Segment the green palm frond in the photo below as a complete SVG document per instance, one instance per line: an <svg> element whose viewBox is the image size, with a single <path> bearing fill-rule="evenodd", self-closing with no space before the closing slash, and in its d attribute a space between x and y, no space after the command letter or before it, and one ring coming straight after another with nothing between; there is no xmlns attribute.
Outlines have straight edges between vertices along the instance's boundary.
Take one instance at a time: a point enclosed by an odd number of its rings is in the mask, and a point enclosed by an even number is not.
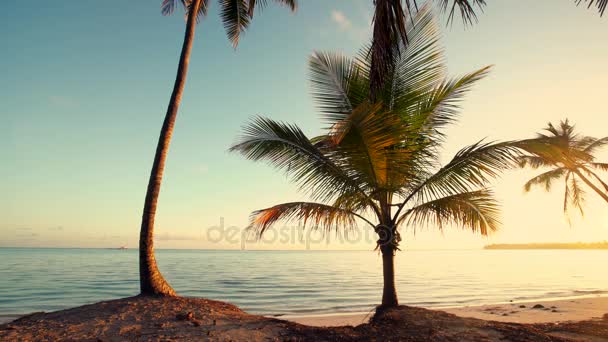
<svg viewBox="0 0 608 342"><path fill-rule="evenodd" d="M409 226L417 227L428 225L436 226L440 229L447 225L452 224L486 235L497 230L500 226L499 215L499 206L490 190L486 189L460 193L436 199L416 206L406 211L398 220L398 224L405 223Z"/></svg>
<svg viewBox="0 0 608 342"><path fill-rule="evenodd" d="M375 10L373 21L373 27L371 51L371 63L374 67L370 71L370 98L374 103L376 99L376 95L386 82L386 78L390 74L394 67L394 61L401 52L399 47L408 45L407 22L406 10L402 5L400 0L374 0Z"/></svg>
<svg viewBox="0 0 608 342"><path fill-rule="evenodd" d="M344 160L344 165L348 165L353 172L358 174L360 179L364 179L369 188L376 189L386 189L389 181L389 171L397 166L399 160L407 157L409 151L405 150L402 143L408 136L408 127L404 125L400 117L389 112L383 112L381 104L372 105L368 103L363 103L353 110L351 114L344 120L340 122L336 122L331 132L334 145L333 152L337 158Z"/></svg>
<svg viewBox="0 0 608 342"><path fill-rule="evenodd" d="M240 37L247 29L250 23L249 7L246 0L220 0L221 8L221 12L220 16L228 37L235 49L237 47Z"/></svg>
<svg viewBox="0 0 608 342"><path fill-rule="evenodd" d="M420 106L421 107L417 112L426 127L432 127L435 133L440 133L438 130L455 121L460 110L460 104L465 96L472 88L474 84L488 75L491 66L487 66L464 76L441 82L435 89L426 96Z"/></svg>
<svg viewBox="0 0 608 342"><path fill-rule="evenodd" d="M411 41L396 61L393 73L389 75L385 86L379 96L381 100L387 104L390 110L399 113L404 116L417 111L421 103L425 103L430 95L439 87L445 79L446 72L444 51L439 43L440 39L440 31L431 13L420 12L416 24L411 30Z"/></svg>
<svg viewBox="0 0 608 342"><path fill-rule="evenodd" d="M290 202L281 204L268 208L255 211L250 215L250 224L248 228L256 233L259 238L270 228L277 223L282 221L285 222L293 221L299 223L304 228L308 225L314 229L318 229L326 233L340 228L347 229L353 229L357 227L356 218L360 216L352 212L339 208L319 203L301 202Z"/></svg>
<svg viewBox="0 0 608 342"><path fill-rule="evenodd" d="M532 186L544 186L546 191L550 191L551 189L552 182L564 176L568 171L564 168L556 168L556 169L548 171L537 176L531 179L525 183L524 188L524 192L529 192Z"/></svg>
<svg viewBox="0 0 608 342"><path fill-rule="evenodd" d="M478 187L484 187L490 179L498 176L500 171L507 169L515 165L520 154L517 143L513 142L488 143L481 141L462 149L456 154L452 160L416 187L409 195L405 202L417 195L417 202L427 201L432 199L459 193L460 192L468 192Z"/></svg>
<svg viewBox="0 0 608 342"><path fill-rule="evenodd" d="M425 6L416 14L412 24L406 27L409 40L407 46L402 47L402 52L394 57L392 72L387 76L387 80L378 94L378 100L387 104L389 110L404 112L412 109L414 105L421 101L421 96L430 92L445 78L446 69L444 52L440 43L441 33L430 6ZM365 66L368 71L371 67L369 47L360 53L359 63ZM399 103L395 103L399 97Z"/></svg>
<svg viewBox="0 0 608 342"><path fill-rule="evenodd" d="M348 174L328 156L315 146L297 126L285 124L261 117L257 117L244 127L244 132L239 141L228 150L232 152L239 152L249 159L254 161L265 160L278 169L287 171L288 175L297 183L299 183L302 190L310 192L315 199L327 200L345 193L364 193L360 186L360 181Z"/></svg>
<svg viewBox="0 0 608 342"><path fill-rule="evenodd" d="M314 52L309 60L310 78L312 86L312 95L318 104L320 111L327 115L329 121L342 120L354 107L348 95L350 82L357 70L357 66L354 61L345 56L339 54L320 52Z"/></svg>

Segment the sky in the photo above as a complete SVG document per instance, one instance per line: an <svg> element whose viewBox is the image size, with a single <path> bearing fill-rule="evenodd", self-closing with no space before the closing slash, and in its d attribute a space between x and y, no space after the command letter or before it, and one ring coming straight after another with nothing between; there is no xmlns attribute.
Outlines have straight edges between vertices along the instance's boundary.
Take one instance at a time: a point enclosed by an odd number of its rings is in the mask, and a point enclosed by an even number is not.
<svg viewBox="0 0 608 342"><path fill-rule="evenodd" d="M146 186L158 136L174 80L185 25L182 12L163 18L159 3L141 0L122 2L86 0L66 2L14 2L9 11L0 12L1 74L0 111L0 246L33 247L136 247ZM218 5L214 0L209 14L197 27L187 83L168 159L156 219L156 248L341 249L374 249L373 235L348 241L322 240L313 234L306 244L295 238L296 227L289 227L262 243L244 242L239 232L246 226L249 212L283 202L306 198L281 174L265 164L255 164L227 151L248 119L257 114L297 124L311 137L321 132L322 125L310 94L306 59L316 50L335 51L353 56L370 39L372 0L301 0L297 14L273 5L257 15L235 51L228 41L218 15ZM495 65L490 76L477 85L462 104L461 121L450 127L442 158L446 162L458 149L486 137L494 140L527 138L551 122L567 117L586 135L601 137L608 135L608 114L605 104L608 57L608 19L566 0L512 1L489 1L477 24L465 28L460 21L446 27L446 16L440 16L450 75L459 75L487 65ZM440 232L433 228L404 230L404 248L419 249L479 248L487 243L608 241L608 209L597 195L588 191L584 217L573 215L570 222L562 215L563 188L557 185L550 193L538 190L524 195L522 186L535 172L518 170L505 173L494 185L502 207L502 230L486 239L454 228ZM597 155L606 162L608 153Z"/></svg>

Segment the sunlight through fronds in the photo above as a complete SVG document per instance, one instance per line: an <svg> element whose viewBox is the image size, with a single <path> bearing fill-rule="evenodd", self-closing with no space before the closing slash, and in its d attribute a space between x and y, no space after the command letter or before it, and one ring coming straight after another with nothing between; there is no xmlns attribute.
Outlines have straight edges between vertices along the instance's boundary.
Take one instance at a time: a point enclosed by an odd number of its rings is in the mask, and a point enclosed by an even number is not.
<svg viewBox="0 0 608 342"><path fill-rule="evenodd" d="M355 219L357 215L349 211L328 205L318 203L302 202L282 203L269 208L255 211L251 214L249 230L255 232L259 239L269 229L278 222L285 222L294 221L302 225L303 230L308 226L313 229L319 229L325 233L332 231L337 231L339 228L349 230L356 228L357 224Z"/></svg>
<svg viewBox="0 0 608 342"><path fill-rule="evenodd" d="M407 226L415 227L426 226L432 226L437 227L441 230L447 225L455 225L459 227L469 229L473 232L478 232L482 235L486 235L497 230L500 226L499 215L499 206L492 192L486 189L476 191L464 192L436 199L416 206L408 210L399 218L398 223L406 223Z"/></svg>
<svg viewBox="0 0 608 342"><path fill-rule="evenodd" d="M398 227L407 217L413 225L426 222L442 228L450 223L486 234L498 228L498 208L491 192L486 189L490 181L509 168L516 167L526 149L549 150L546 143L536 141L478 142L461 150L443 168L439 164L439 152L444 139L443 130L458 119L461 102L472 87L488 74L489 66L457 78L447 78L443 50L439 43L439 30L430 9L422 8L412 20L420 25L406 28L411 34L411 41L399 56L394 56L395 67L376 95L377 101L371 101L368 95L371 83L369 46L355 59L336 54L315 52L310 60L312 92L326 125L324 133L311 140L297 126L257 117L246 126L238 142L229 149L255 161L265 161L284 172L318 204L290 203L254 212L251 223L259 234L280 220L319 224L323 231L352 227L349 220L355 217L377 225L377 233L388 230L396 240L390 243L390 247L398 248Z"/></svg>

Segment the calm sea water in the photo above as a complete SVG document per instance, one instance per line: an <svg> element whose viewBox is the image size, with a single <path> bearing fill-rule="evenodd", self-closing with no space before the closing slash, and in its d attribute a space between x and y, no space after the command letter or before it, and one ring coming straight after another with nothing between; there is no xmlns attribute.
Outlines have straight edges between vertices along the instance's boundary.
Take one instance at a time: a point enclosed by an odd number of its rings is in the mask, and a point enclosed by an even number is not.
<svg viewBox="0 0 608 342"><path fill-rule="evenodd" d="M161 270L180 295L205 297L234 303L250 313L273 315L293 315L341 312L367 312L379 303L382 285L381 258L377 253L368 251L237 251L157 250L157 258ZM465 251L407 251L398 253L396 260L398 296L403 304L431 307L457 306L589 295L608 295L608 273L605 269L608 254L606 250L469 250ZM135 295L138 291L137 250L69 249L30 249L0 248L0 317L7 317L38 311L51 311L104 300Z"/></svg>

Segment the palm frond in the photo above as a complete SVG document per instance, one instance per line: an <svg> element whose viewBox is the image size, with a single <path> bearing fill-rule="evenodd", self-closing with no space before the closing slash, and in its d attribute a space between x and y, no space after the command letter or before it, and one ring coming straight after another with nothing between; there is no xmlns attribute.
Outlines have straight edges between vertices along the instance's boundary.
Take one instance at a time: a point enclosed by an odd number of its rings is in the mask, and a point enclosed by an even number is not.
<svg viewBox="0 0 608 342"><path fill-rule="evenodd" d="M261 117L256 117L244 128L244 132L239 141L228 150L232 152L239 152L247 158L256 161L263 160L268 161L271 165L280 170L285 170L292 179L300 185L301 190L310 192L314 199L328 200L346 193L358 193L366 195L360 187L360 181L348 174L327 155L311 142L297 126L285 124Z"/></svg>
<svg viewBox="0 0 608 342"><path fill-rule="evenodd" d="M491 66L487 66L476 71L468 74L461 77L442 82L431 92L426 96L424 100L420 105L421 108L417 111L421 117L424 127L431 128L433 132L440 135L440 129L456 120L460 110L460 104L467 93L472 89L473 85L488 75Z"/></svg>
<svg viewBox="0 0 608 342"><path fill-rule="evenodd" d="M354 61L340 54L327 53L321 52L315 52L309 59L310 78L312 86L312 95L318 104L320 110L325 116L330 125L334 122L341 120L352 111L354 107L349 97L350 86L351 82L355 77L358 67ZM367 94L363 94L364 99Z"/></svg>
<svg viewBox="0 0 608 342"><path fill-rule="evenodd" d="M608 137L598 139L592 138L594 140L588 144L583 150L585 152L591 154L592 154L597 151L596 150L608 145Z"/></svg>
<svg viewBox="0 0 608 342"><path fill-rule="evenodd" d="M247 1L248 0L220 0L221 10L221 14L220 15L228 37L235 49L239 42L240 37L248 27L250 23L249 7Z"/></svg>
<svg viewBox="0 0 608 342"><path fill-rule="evenodd" d="M500 226L499 215L499 206L491 191L486 189L460 193L440 198L415 206L404 213L398 220L398 224L404 223L408 226L427 226L432 225L438 227L441 231L445 225L452 224L486 235L497 230Z"/></svg>
<svg viewBox="0 0 608 342"><path fill-rule="evenodd" d="M414 110L416 105L423 101L423 96L433 90L445 77L445 58L443 49L440 44L441 33L430 6L424 6L417 14L412 25L408 25L407 29L409 44L403 48L402 54L396 56L394 72L388 75L388 79L379 95L383 102L387 104L390 110L398 111L403 113Z"/></svg>
<svg viewBox="0 0 608 342"><path fill-rule="evenodd" d="M301 202L291 202L277 205L265 209L254 211L250 217L250 224L248 228L256 233L260 239L266 231L278 222L283 221L285 222L294 221L302 225L303 228L310 224L312 229L317 229L321 230L325 233L342 228L346 230L353 229L357 227L356 219L357 215L352 212L339 208L319 203Z"/></svg>
<svg viewBox="0 0 608 342"><path fill-rule="evenodd" d="M395 56L400 55L400 45L406 46L408 43L408 39L406 27L407 17L407 13L400 0L374 0L375 7L375 11L373 19L373 36L371 50L371 65L373 66L370 72L370 98L374 103L376 94L381 90L386 81L386 77L390 74L394 67Z"/></svg>
<svg viewBox="0 0 608 342"><path fill-rule="evenodd" d="M259 11L260 10L264 9L267 5L268 0L249 0L248 9L248 13L251 18L253 18L256 7ZM297 8L297 0L273 0L279 4L289 7L291 10L295 12Z"/></svg>
<svg viewBox="0 0 608 342"><path fill-rule="evenodd" d="M594 162L589 164L591 165L590 166L596 169L603 171L608 171L608 163L604 163Z"/></svg>
<svg viewBox="0 0 608 342"><path fill-rule="evenodd" d="M479 11L483 11L483 7L487 5L485 0L439 0L439 4L443 11L448 13L448 23L452 23L457 9L459 10L462 20L465 25L472 24L478 20L476 11L475 7L477 7Z"/></svg>
<svg viewBox="0 0 608 342"><path fill-rule="evenodd" d="M161 4L161 11L162 15L166 16L170 15L174 12L177 2L181 3L186 13L186 17L194 4L194 0L163 0ZM207 15L208 8L208 4L209 0L200 0L199 10L197 16L197 21L203 16Z"/></svg>
<svg viewBox="0 0 608 342"><path fill-rule="evenodd" d="M418 198L417 202L422 202L445 196L471 191L472 189L485 186L490 179L498 176L499 172L509 168L515 165L521 153L518 148L518 142L487 143L480 140L479 142L462 149L456 154L452 160L420 184L409 194L404 203L415 196Z"/></svg>
<svg viewBox="0 0 608 342"><path fill-rule="evenodd" d="M178 1L182 4L184 8L187 8L187 1L185 0L163 0L161 3L161 14L165 16L170 15L174 12L176 5Z"/></svg>
<svg viewBox="0 0 608 342"><path fill-rule="evenodd" d="M581 215L584 215L584 209L583 211L585 191L583 190L575 176L573 175L570 179L570 191L569 189L570 197L570 204L574 207L579 209Z"/></svg>
<svg viewBox="0 0 608 342"><path fill-rule="evenodd" d="M543 167L549 167L554 166L554 164L546 159L538 156L532 155L525 155L518 158L518 166L522 168L529 167L536 169Z"/></svg>
<svg viewBox="0 0 608 342"><path fill-rule="evenodd" d="M346 119L335 123L330 135L333 139L334 151L337 157L345 161L344 165L348 165L373 189L383 189L387 186L389 167L389 161L393 161L397 158L406 156L404 151L397 148L405 139L407 132L407 126L403 125L399 117L391 113L382 111L383 106L379 104L372 104L365 102L354 109Z"/></svg>
<svg viewBox="0 0 608 342"><path fill-rule="evenodd" d="M553 170L548 171L537 176L531 179L525 183L524 188L524 192L529 192L532 186L544 186L546 191L551 191L551 186L553 181L562 177L568 172L567 169L559 167Z"/></svg>
<svg viewBox="0 0 608 342"><path fill-rule="evenodd" d="M595 4L600 15L602 17L605 11L608 6L608 0L575 0L576 4L579 5L583 2L586 3L588 8L592 7Z"/></svg>

